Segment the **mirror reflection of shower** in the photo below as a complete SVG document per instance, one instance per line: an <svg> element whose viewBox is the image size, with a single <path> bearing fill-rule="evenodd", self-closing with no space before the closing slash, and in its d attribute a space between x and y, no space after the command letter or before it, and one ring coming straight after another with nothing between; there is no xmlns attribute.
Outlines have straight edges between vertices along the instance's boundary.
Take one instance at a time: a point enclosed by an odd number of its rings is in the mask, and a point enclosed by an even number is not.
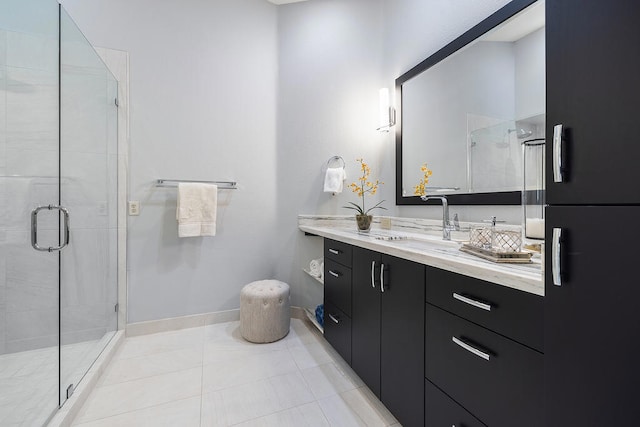
<svg viewBox="0 0 640 427"><path fill-rule="evenodd" d="M504 191L520 191L522 187L522 143L533 139L544 138L544 118L543 114L517 120L510 120L467 114L468 142L468 183L470 191L479 192Z"/></svg>

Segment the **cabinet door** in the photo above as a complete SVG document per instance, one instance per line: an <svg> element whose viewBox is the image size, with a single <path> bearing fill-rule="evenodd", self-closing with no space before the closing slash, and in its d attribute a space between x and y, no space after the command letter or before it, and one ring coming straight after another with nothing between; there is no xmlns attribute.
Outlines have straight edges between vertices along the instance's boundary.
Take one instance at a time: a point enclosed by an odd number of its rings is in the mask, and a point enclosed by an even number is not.
<svg viewBox="0 0 640 427"><path fill-rule="evenodd" d="M543 355L536 351L432 305L426 304L426 334L427 338L425 364L426 377L483 422L492 427L537 427L546 426L543 422ZM573 427L577 424L566 424Z"/></svg>
<svg viewBox="0 0 640 427"><path fill-rule="evenodd" d="M425 426L441 426L446 427L450 426L459 427L483 427L486 426L465 409L435 386L429 380L425 380Z"/></svg>
<svg viewBox="0 0 640 427"><path fill-rule="evenodd" d="M356 247L353 251L352 284L352 367L369 388L380 398L380 356L381 298L379 274L380 274L381 257L379 253Z"/></svg>
<svg viewBox="0 0 640 427"><path fill-rule="evenodd" d="M325 301L324 314L324 335L326 339L349 365L351 362L351 319L337 307L330 302Z"/></svg>
<svg viewBox="0 0 640 427"><path fill-rule="evenodd" d="M640 3L636 0L547 0L546 6L547 127L546 172L547 203L554 205L615 204L640 204L640 191L629 186L640 181L640 169L636 166L640 153L637 104L640 97L640 86L637 81L640 64ZM553 170L553 128L559 124L563 124L563 145L564 183L554 183Z"/></svg>
<svg viewBox="0 0 640 427"><path fill-rule="evenodd" d="M424 377L425 273L424 265L389 256L382 255L383 280L380 285L382 302L381 313L381 400L401 423L405 427L424 425Z"/></svg>
<svg viewBox="0 0 640 427"><path fill-rule="evenodd" d="M640 369L638 365L638 353L640 338L640 323L638 315L638 303L640 296L637 243L640 239L640 228L636 225L640 214L640 207L549 207L547 211L546 223L545 320L545 386L546 426L596 426L637 425L640 418L640 406L637 401L637 393L640 382ZM561 278L560 286L554 285L552 260L554 253L552 233L554 228L562 229L559 254ZM626 226L608 226L607 219Z"/></svg>
<svg viewBox="0 0 640 427"><path fill-rule="evenodd" d="M342 311L349 316L351 316L352 294L352 271L351 269L329 259L325 259L324 290L324 297L325 301L332 303L338 307Z"/></svg>

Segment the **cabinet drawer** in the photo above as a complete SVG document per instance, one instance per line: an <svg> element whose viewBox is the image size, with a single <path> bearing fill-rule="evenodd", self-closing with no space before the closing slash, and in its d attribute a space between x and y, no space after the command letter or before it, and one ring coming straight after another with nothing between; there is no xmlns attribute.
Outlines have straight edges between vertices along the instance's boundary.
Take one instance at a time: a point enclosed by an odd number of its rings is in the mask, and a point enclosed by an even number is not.
<svg viewBox="0 0 640 427"><path fill-rule="evenodd" d="M537 427L544 425L543 390L543 355L538 352L429 304L426 304L426 324L425 367L426 377L485 424L494 427L506 426Z"/></svg>
<svg viewBox="0 0 640 427"><path fill-rule="evenodd" d="M324 335L327 340L349 365L351 363L351 318L345 314L332 304L325 302L324 309Z"/></svg>
<svg viewBox="0 0 640 427"><path fill-rule="evenodd" d="M324 285L324 300L333 304L347 315L351 317L351 309L352 295L351 284L351 269L333 261L325 259Z"/></svg>
<svg viewBox="0 0 640 427"><path fill-rule="evenodd" d="M328 239L324 239L324 254L325 260L330 259L339 263L347 267L351 267L352 263L352 246L348 244Z"/></svg>
<svg viewBox="0 0 640 427"><path fill-rule="evenodd" d="M486 426L465 409L440 390L429 381L425 379L425 426L441 426L446 427L450 426L461 427L484 427Z"/></svg>
<svg viewBox="0 0 640 427"><path fill-rule="evenodd" d="M441 308L533 348L539 351L543 351L543 297L466 276L427 266L426 281L426 301Z"/></svg>

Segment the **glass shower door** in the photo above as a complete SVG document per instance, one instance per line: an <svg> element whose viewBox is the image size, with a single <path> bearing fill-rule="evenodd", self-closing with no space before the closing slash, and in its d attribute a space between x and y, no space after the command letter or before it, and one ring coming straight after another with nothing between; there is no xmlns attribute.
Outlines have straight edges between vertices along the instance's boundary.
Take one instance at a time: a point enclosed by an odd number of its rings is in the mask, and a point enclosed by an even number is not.
<svg viewBox="0 0 640 427"><path fill-rule="evenodd" d="M61 371L60 393L62 404L71 395L75 387L105 347L117 329L117 90L117 82L96 52L63 8L60 10L60 90L61 202L72 212L71 231L71 243L62 255L60 279Z"/></svg>
<svg viewBox="0 0 640 427"><path fill-rule="evenodd" d="M59 251L37 251L32 246L31 213L37 206L59 205L58 79L58 3L50 0L1 0L0 5L0 426L41 426L58 409L59 359ZM45 208L37 216L36 244L47 249L60 245L59 211Z"/></svg>
<svg viewBox="0 0 640 427"><path fill-rule="evenodd" d="M0 426L43 426L73 390L117 330L117 131L117 82L56 0L1 0L0 5Z"/></svg>

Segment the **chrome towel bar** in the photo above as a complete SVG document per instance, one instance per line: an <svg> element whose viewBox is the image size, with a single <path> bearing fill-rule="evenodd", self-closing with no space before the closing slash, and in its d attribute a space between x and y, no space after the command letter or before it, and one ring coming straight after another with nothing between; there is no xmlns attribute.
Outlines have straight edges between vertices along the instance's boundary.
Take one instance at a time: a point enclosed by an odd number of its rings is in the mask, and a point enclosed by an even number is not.
<svg viewBox="0 0 640 427"><path fill-rule="evenodd" d="M218 189L237 189L237 182L233 181L213 181L191 180L181 180L161 179L157 179L156 187L177 187L179 183L195 183L214 184L218 186Z"/></svg>

